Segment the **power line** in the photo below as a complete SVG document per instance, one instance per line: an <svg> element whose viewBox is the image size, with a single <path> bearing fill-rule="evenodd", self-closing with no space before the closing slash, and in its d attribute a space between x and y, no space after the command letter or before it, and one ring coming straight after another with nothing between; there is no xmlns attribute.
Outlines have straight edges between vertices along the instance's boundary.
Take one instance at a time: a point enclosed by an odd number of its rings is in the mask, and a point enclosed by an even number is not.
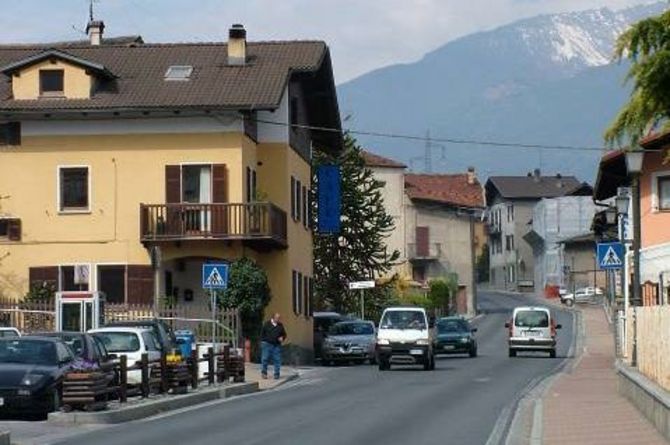
<svg viewBox="0 0 670 445"><path fill-rule="evenodd" d="M467 139L443 137L420 136L398 133L389 133L373 131L350 129L340 129L329 127L315 126L272 121L256 118L254 122L287 127L332 133L347 134L409 140L430 143L438 142L462 145L476 145L489 146L501 148L515 148L557 150L590 151L596 151L601 152L610 150L606 147L565 145L532 144L530 143L512 142L489 140Z"/></svg>

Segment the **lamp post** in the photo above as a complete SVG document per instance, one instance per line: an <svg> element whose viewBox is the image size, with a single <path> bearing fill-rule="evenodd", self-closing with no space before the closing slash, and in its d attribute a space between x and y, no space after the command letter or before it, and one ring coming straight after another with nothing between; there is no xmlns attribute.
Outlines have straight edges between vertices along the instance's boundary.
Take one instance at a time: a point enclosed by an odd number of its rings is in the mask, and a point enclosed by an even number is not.
<svg viewBox="0 0 670 445"><path fill-rule="evenodd" d="M633 240L632 244L633 256L632 300L632 306L640 306L642 302L641 297L640 256L641 230L640 185L639 177L641 172L645 152L639 149L635 149L630 151L626 152L626 162L628 173L631 178L632 200L633 213L632 217L633 225ZM633 316L633 324L634 334L633 347L631 361L632 366L637 366L637 316L636 312Z"/></svg>

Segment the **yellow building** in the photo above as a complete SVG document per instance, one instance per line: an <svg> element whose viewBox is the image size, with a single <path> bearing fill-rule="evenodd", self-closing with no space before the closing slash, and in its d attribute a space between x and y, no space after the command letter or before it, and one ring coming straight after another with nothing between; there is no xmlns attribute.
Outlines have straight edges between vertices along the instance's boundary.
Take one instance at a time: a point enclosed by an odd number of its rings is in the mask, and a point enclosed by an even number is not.
<svg viewBox="0 0 670 445"><path fill-rule="evenodd" d="M61 290L81 289L74 282L74 275L88 275L84 289L104 291L112 303L152 303L156 284L161 295L174 297L179 303L199 302L207 297L201 286L202 262L250 257L265 268L273 297L267 311L281 311L292 343L304 349L312 349L312 327L310 302L312 269L312 233L307 221L312 149L340 150L340 133L310 131L311 127L341 127L328 47L322 42L246 42L246 30L237 24L230 29L228 43L146 44L139 39L100 39L102 22L91 22L91 42L50 45L0 47L0 171L0 294L21 298L32 283L51 281ZM156 274L151 266L151 251L159 247L161 260Z"/></svg>

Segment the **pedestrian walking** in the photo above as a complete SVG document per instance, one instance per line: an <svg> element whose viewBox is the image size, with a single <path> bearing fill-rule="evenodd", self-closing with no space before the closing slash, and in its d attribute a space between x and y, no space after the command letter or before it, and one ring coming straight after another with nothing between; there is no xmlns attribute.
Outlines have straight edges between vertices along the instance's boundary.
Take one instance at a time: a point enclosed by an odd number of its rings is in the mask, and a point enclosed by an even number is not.
<svg viewBox="0 0 670 445"><path fill-rule="evenodd" d="M269 361L272 360L274 368L274 379L280 379L281 357L281 347L287 336L286 331L281 321L281 317L279 313L275 313L263 326L261 332L261 373L263 379L267 379L267 370Z"/></svg>

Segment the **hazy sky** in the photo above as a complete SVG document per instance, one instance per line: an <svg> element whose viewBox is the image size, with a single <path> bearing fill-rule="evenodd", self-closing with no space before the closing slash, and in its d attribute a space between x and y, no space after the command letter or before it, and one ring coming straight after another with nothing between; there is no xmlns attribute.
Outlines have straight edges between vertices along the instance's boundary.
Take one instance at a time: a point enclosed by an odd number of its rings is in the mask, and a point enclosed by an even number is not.
<svg viewBox="0 0 670 445"><path fill-rule="evenodd" d="M616 9L646 2L642 0L95 0L96 17L105 21L107 35L141 34L148 42L171 41L225 41L229 24L240 22L246 26L249 40L280 39L323 39L330 45L334 62L336 81L340 83L376 68L391 64L415 61L427 52L459 36L495 27L522 18L539 14L604 7ZM0 19L0 42L33 42L82 39L88 12L88 0L3 0L4 6Z"/></svg>

